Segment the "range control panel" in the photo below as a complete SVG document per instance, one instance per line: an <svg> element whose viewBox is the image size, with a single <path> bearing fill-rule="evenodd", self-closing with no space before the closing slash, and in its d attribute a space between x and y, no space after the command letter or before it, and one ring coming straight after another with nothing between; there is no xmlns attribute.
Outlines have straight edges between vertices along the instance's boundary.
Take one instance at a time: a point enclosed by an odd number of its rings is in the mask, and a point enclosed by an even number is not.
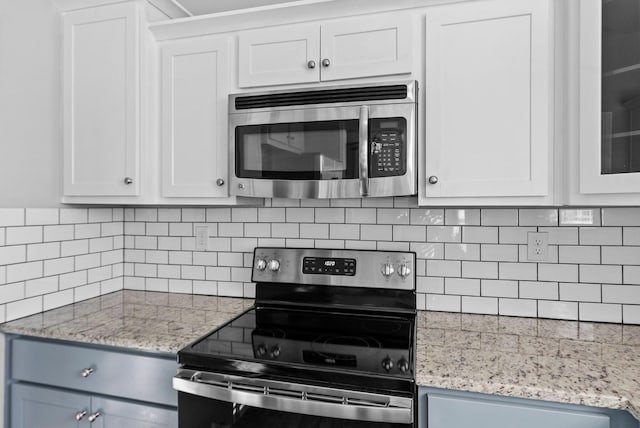
<svg viewBox="0 0 640 428"><path fill-rule="evenodd" d="M404 175L406 171L406 120L403 118L386 118L384 119L370 119L371 126L370 135L372 135L370 146L370 151L371 169L370 173L371 177L383 177Z"/></svg>
<svg viewBox="0 0 640 428"><path fill-rule="evenodd" d="M356 260L351 258L336 258L314 257L303 257L303 274L314 274L337 275L341 275L354 276L356 272Z"/></svg>

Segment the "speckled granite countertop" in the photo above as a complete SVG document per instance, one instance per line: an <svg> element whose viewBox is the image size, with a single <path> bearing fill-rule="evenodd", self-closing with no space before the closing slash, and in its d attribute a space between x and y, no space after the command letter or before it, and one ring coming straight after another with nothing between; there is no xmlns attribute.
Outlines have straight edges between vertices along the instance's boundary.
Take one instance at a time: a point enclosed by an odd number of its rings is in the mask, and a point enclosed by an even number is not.
<svg viewBox="0 0 640 428"><path fill-rule="evenodd" d="M634 326L477 315L425 312L419 311L417 322L417 381L418 385L628 410L640 420L640 326ZM174 353L192 341L224 323L252 305L254 301L246 299L135 291L126 290L114 293L3 324L0 328L8 333L115 346L153 352Z"/></svg>
<svg viewBox="0 0 640 428"><path fill-rule="evenodd" d="M124 290L13 321L0 325L0 329L6 333L27 335L54 339L115 346L145 351L175 354L180 349L192 341L223 324L254 304L250 299Z"/></svg>

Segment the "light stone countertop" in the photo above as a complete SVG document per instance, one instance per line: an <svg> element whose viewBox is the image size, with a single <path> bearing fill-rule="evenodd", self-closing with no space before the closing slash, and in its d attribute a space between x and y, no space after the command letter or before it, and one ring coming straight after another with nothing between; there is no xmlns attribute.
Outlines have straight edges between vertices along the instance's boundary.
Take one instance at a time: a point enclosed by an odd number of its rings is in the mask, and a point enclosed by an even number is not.
<svg viewBox="0 0 640 428"><path fill-rule="evenodd" d="M419 311L417 319L417 384L424 386L628 410L640 420L640 326L636 326L481 315L443 313ZM0 329L7 333L121 347L144 351L174 354L187 344L219 326L253 305L253 300L248 299L124 290L3 324Z"/></svg>

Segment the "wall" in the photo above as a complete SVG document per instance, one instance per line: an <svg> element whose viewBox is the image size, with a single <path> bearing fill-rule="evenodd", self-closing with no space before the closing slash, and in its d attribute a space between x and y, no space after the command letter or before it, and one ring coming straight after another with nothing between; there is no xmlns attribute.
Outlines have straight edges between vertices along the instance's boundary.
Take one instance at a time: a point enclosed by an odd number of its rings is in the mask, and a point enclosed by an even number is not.
<svg viewBox="0 0 640 428"><path fill-rule="evenodd" d="M42 207L59 206L61 176L59 171L60 161L60 76L59 15L51 0L32 0L26 1L0 0L0 172L0 207Z"/></svg>
<svg viewBox="0 0 640 428"><path fill-rule="evenodd" d="M128 208L124 210L125 260L125 287L133 289L253 297L255 289L250 280L253 247L258 246L281 246L409 250L417 252L417 303L419 308L433 310L640 324L640 208L552 209L501 208L465 209L441 209L417 208L415 198L316 201L282 200L267 201L268 206L261 208ZM528 262L526 249L527 233L533 231L549 232L550 257L548 262ZM194 225L209 225L209 252L195 251Z"/></svg>

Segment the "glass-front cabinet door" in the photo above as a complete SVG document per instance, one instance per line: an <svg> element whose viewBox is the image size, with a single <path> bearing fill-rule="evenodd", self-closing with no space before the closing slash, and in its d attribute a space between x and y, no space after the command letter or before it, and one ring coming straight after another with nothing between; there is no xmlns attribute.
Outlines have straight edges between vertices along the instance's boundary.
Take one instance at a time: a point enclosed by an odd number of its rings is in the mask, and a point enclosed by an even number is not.
<svg viewBox="0 0 640 428"><path fill-rule="evenodd" d="M640 0L579 0L579 7L579 104L579 194L584 195L602 195L591 200L597 202L628 205L640 203Z"/></svg>

